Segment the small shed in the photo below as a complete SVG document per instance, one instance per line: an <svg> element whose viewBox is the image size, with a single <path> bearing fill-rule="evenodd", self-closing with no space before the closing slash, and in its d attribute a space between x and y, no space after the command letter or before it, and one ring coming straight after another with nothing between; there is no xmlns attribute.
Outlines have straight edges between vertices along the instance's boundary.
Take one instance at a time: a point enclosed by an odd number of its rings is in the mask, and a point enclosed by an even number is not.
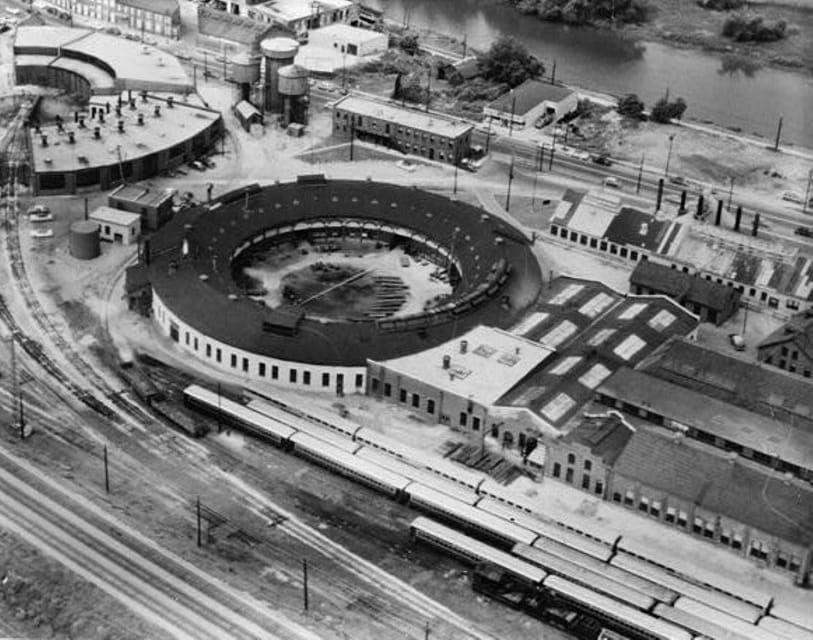
<svg viewBox="0 0 813 640"><path fill-rule="evenodd" d="M384 33L351 26L345 24L337 23L331 25L311 30L308 36L308 43L315 47L325 49L333 49L340 53L360 57L385 52L388 47L388 36Z"/></svg>
<svg viewBox="0 0 813 640"><path fill-rule="evenodd" d="M120 243L126 245L136 242L140 236L141 222L141 214L124 211L106 206L100 206L90 214L89 219L99 224L101 239Z"/></svg>
<svg viewBox="0 0 813 640"><path fill-rule="evenodd" d="M537 119L547 117L551 119L558 119L575 110L578 105L578 94L569 88L535 80L530 79L487 105L484 109L484 117L499 120L506 127L513 120L514 126L523 127L534 124Z"/></svg>
<svg viewBox="0 0 813 640"><path fill-rule="evenodd" d="M263 117L259 110L249 102L244 100L237 103L233 108L233 112L235 116L246 131L250 131L252 125L258 124L262 125L263 121Z"/></svg>

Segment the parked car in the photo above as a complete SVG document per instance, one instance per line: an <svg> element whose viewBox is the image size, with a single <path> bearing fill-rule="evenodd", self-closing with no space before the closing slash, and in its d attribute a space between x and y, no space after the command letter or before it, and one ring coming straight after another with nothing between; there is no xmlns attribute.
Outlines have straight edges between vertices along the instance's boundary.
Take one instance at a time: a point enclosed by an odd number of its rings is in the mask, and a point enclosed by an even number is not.
<svg viewBox="0 0 813 640"><path fill-rule="evenodd" d="M605 166L612 166L612 161L608 154L601 154L599 155L593 155L591 158L594 163Z"/></svg>
<svg viewBox="0 0 813 640"><path fill-rule="evenodd" d="M732 332L729 336L729 340L734 349L738 351L744 351L746 348L746 344L742 336Z"/></svg>
<svg viewBox="0 0 813 640"><path fill-rule="evenodd" d="M37 204L30 207L27 211L28 216L35 215L44 215L50 213L50 209L42 204Z"/></svg>
<svg viewBox="0 0 813 640"><path fill-rule="evenodd" d="M792 192L784 192L782 195L782 200L791 202L803 205L804 201L802 197Z"/></svg>
<svg viewBox="0 0 813 640"><path fill-rule="evenodd" d="M603 181L603 185L606 187L616 188L620 188L620 184L617 179L618 178L612 177L606 177Z"/></svg>
<svg viewBox="0 0 813 640"><path fill-rule="evenodd" d="M202 172L206 170L206 166L202 161L198 160L194 160L190 162L189 161L189 166L194 169Z"/></svg>
<svg viewBox="0 0 813 640"><path fill-rule="evenodd" d="M672 176L669 180L672 184L681 185L679 186L684 186L688 184L686 179L684 177L680 176Z"/></svg>
<svg viewBox="0 0 813 640"><path fill-rule="evenodd" d="M813 237L813 229L804 226L800 226L795 229L794 233L801 236L806 237Z"/></svg>
<svg viewBox="0 0 813 640"><path fill-rule="evenodd" d="M207 168L212 169L216 167L216 166L215 162L208 157L203 157L199 158L199 161Z"/></svg>

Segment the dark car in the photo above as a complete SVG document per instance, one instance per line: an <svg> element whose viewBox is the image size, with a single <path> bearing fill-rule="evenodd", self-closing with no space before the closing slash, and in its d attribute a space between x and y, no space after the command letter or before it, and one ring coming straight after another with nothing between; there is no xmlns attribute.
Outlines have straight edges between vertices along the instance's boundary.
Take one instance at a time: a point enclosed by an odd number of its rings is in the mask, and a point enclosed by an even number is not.
<svg viewBox="0 0 813 640"><path fill-rule="evenodd" d="M202 157L198 160L207 168L212 169L216 167L216 165L214 161L207 157Z"/></svg>
<svg viewBox="0 0 813 640"><path fill-rule="evenodd" d="M680 176L673 176L668 180L673 184L684 186L687 185L687 181L684 177Z"/></svg>
<svg viewBox="0 0 813 640"><path fill-rule="evenodd" d="M612 166L612 161L608 155L603 154L601 155L595 155L591 157L592 162L600 165L607 166Z"/></svg>
<svg viewBox="0 0 813 640"><path fill-rule="evenodd" d="M794 233L801 236L808 237L813 237L813 229L807 227L801 226L796 228Z"/></svg>

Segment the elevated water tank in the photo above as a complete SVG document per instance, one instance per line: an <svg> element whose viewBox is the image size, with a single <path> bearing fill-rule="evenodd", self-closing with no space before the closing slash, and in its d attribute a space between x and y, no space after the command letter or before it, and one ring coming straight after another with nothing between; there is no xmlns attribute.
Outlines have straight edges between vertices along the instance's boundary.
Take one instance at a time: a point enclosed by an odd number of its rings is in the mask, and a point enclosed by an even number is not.
<svg viewBox="0 0 813 640"><path fill-rule="evenodd" d="M238 53L231 58L231 80L236 83L241 84L251 84L257 82L260 77L260 72L261 60L257 57L253 57L246 53Z"/></svg>
<svg viewBox="0 0 813 640"><path fill-rule="evenodd" d="M71 224L69 234L70 252L73 257L83 260L88 260L96 258L100 253L100 227L97 222L86 220L81 220Z"/></svg>
<svg viewBox="0 0 813 640"><path fill-rule="evenodd" d="M301 97L307 94L308 90L308 73L306 69L297 65L294 64L281 68L278 73L278 92L283 96Z"/></svg>
<svg viewBox="0 0 813 640"><path fill-rule="evenodd" d="M278 91L278 73L281 68L292 65L300 45L293 39L280 37L264 39L260 45L265 62L265 75L264 79L265 89L265 105L267 111L282 112L283 101Z"/></svg>

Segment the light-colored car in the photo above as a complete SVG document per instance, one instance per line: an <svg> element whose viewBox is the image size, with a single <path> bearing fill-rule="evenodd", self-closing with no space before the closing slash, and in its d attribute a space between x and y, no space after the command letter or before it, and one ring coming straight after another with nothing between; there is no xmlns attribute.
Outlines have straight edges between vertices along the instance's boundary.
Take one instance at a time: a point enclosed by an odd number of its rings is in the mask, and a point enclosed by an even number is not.
<svg viewBox="0 0 813 640"><path fill-rule="evenodd" d="M603 185L606 187L616 188L616 189L620 188L620 184L617 178L611 176L607 177L603 180Z"/></svg>
<svg viewBox="0 0 813 640"><path fill-rule="evenodd" d="M738 351L744 351L746 348L746 344L742 336L735 333L730 333L729 338L730 342L734 349Z"/></svg>
<svg viewBox="0 0 813 640"><path fill-rule="evenodd" d="M782 200L791 202L799 204L803 204L804 201L802 197L792 192L784 192L782 195Z"/></svg>
<svg viewBox="0 0 813 640"><path fill-rule="evenodd" d="M28 216L35 215L44 215L50 213L50 209L42 204L37 204L30 207L27 211Z"/></svg>

